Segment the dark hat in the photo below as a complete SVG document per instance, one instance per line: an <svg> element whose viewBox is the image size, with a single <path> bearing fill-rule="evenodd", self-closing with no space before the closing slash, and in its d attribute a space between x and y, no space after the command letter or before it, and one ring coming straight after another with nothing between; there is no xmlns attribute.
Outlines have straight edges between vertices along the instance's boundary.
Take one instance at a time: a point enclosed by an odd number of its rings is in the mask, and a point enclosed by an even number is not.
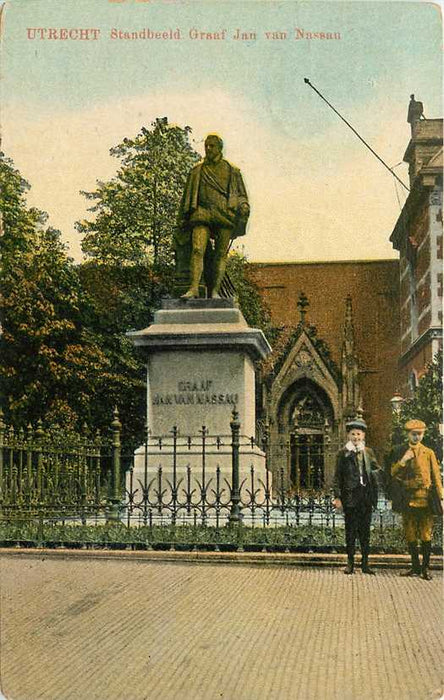
<svg viewBox="0 0 444 700"><path fill-rule="evenodd" d="M365 432L367 430L367 426L364 420L360 419L355 419L346 423L346 428L347 432L348 432L353 429L357 429L361 430Z"/></svg>

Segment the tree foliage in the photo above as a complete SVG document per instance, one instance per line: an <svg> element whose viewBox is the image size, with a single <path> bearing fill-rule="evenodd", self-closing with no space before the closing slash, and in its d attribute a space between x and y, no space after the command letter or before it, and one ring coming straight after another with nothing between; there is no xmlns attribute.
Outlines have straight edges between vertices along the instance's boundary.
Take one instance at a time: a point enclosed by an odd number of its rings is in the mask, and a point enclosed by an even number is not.
<svg viewBox="0 0 444 700"><path fill-rule="evenodd" d="M3 213L3 234L1 240L2 261L1 270L2 364L0 370L0 383L4 406L10 417L18 424L46 416L56 404L61 408L67 405L67 397L72 384L72 378L86 372L90 363L97 364L101 359L98 349L85 336L81 321L84 300L79 280L72 262L67 256L58 231L45 226L46 215L35 208L27 209L25 195L28 186L10 161L2 155L0 159L0 171L1 185L0 206ZM81 353L79 347L85 348Z"/></svg>
<svg viewBox="0 0 444 700"><path fill-rule="evenodd" d="M138 264L153 265L155 269L170 268L173 260L172 239L180 199L188 171L200 158L189 143L191 128L169 125L166 117L156 119L148 130L144 126L134 139L125 138L121 144L111 149L110 154L120 159L121 164L116 176L107 182L99 182L96 191L82 194L95 203L90 209L95 215L95 219L77 222L77 230L84 235L82 246L84 253L97 262L111 264Z"/></svg>
<svg viewBox="0 0 444 700"><path fill-rule="evenodd" d="M235 288L239 305L248 324L252 327L261 328L267 335L271 328L271 315L270 310L264 301L257 285L250 275L248 263L246 256L238 251L233 251L228 255L227 266L227 271L231 282Z"/></svg>
<svg viewBox="0 0 444 700"><path fill-rule="evenodd" d="M46 215L39 210L27 207L25 197L28 186L10 161L2 155L0 159L0 205L3 215L1 245L1 286L0 309L2 322L0 382L3 409L9 421L22 426L41 418L48 428L56 425L65 430L79 429L84 421L93 428L105 430L109 424L114 404L129 410L138 394L143 395L143 382L137 374L139 369L128 348L129 340L119 338L115 343L125 345L125 362L117 363L104 342L95 309L82 284L77 267L67 255L58 231L46 226Z"/></svg>

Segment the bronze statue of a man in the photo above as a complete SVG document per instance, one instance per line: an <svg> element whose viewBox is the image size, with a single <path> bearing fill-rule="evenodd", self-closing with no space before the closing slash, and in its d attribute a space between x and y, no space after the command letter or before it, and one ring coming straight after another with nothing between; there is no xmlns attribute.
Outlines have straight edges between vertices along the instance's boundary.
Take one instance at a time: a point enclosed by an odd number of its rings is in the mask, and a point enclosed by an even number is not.
<svg viewBox="0 0 444 700"><path fill-rule="evenodd" d="M231 240L246 233L246 225L250 210L246 191L240 171L222 157L223 141L218 135L210 134L205 141L205 158L191 170L188 176L180 207L175 241L176 259L179 247L188 245L190 277L189 289L181 298L194 298L199 296L199 286L204 266L204 257L212 239L214 247L211 269L205 281L212 298L218 298L221 283L224 276L227 258Z"/></svg>

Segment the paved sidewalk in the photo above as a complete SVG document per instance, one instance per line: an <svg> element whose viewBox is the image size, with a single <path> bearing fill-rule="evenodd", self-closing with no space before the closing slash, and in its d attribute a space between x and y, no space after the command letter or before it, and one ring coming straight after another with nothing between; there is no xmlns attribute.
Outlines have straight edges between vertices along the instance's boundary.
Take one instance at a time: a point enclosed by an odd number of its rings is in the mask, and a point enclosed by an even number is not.
<svg viewBox="0 0 444 700"><path fill-rule="evenodd" d="M4 555L0 556L1 616L1 690L8 700L212 700L361 700L426 700L441 697L444 648L442 629L441 574L435 572L433 581L399 578L397 571L382 569L375 578L360 573L348 578L337 568L211 564L122 559L49 558L42 553L40 557Z"/></svg>

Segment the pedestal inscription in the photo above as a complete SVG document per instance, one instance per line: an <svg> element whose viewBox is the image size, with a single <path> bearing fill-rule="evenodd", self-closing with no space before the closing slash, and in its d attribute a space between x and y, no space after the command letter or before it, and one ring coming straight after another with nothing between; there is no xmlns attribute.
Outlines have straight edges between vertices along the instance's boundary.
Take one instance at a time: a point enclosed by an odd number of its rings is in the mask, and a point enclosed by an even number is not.
<svg viewBox="0 0 444 700"><path fill-rule="evenodd" d="M149 470L162 468L162 478L172 483L172 461L176 460L176 471L192 470L194 479L201 484L202 456L198 446L202 434L208 435L204 467L207 479L214 478L217 468L228 483L231 478L231 456L230 425L233 409L237 409L241 426L241 439L246 445L255 435L255 363L271 350L262 332L248 327L243 316L232 300L223 299L193 300L165 300L160 310L155 314L154 323L146 329L130 334L135 344L146 352L147 372L147 422L151 440L160 438L159 446L136 450L134 479L142 483L149 463ZM263 453L257 446L251 447L240 455L240 472L247 478L253 466L256 478L265 481L265 462ZM178 450L174 457L171 441L173 429L179 437Z"/></svg>

